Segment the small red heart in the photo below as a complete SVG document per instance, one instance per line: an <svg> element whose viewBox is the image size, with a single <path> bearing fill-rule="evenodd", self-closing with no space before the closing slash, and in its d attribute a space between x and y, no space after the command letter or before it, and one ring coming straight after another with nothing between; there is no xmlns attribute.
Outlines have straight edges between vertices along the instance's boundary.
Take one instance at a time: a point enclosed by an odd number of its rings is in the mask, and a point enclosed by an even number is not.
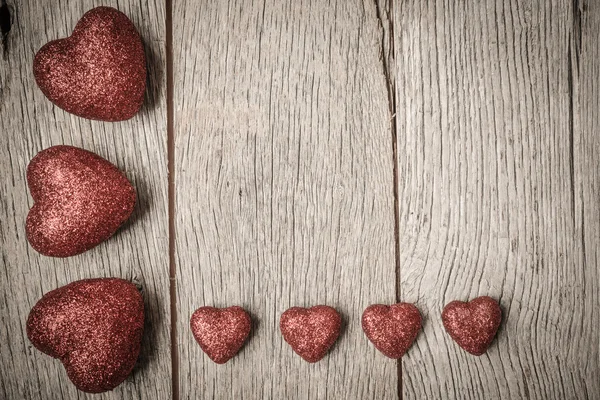
<svg viewBox="0 0 600 400"><path fill-rule="evenodd" d="M27 217L26 228L27 237L33 248L45 255L57 257L66 257L75 255L90 249L110 237L131 216L136 200L135 192L129 181L114 165L95 154L85 150L69 146L55 146L39 152L31 161L27 170L27 180L34 203Z"/></svg>
<svg viewBox="0 0 600 400"><path fill-rule="evenodd" d="M342 319L339 314L333 307L320 305L309 308L294 307L287 310L281 315L280 322L280 329L285 340L292 348L295 352L308 362L313 363L322 359L337 339L340 333Z"/></svg>
<svg viewBox="0 0 600 400"><path fill-rule="evenodd" d="M80 280L59 288L47 293L38 301L29 314L26 327L29 340L37 349L50 356L61 360L69 378L79 390L91 393L98 393L111 390L124 381L133 369L140 351L144 322L144 308L142 296L134 284L121 279L111 278Z"/></svg>
<svg viewBox="0 0 600 400"><path fill-rule="evenodd" d="M106 7L97 7L87 12L79 21L70 37L49 42L40 49L34 59L34 75L38 85L46 97L57 106L71 113L84 118L106 121L118 121L130 119L139 111L143 102L146 83L145 57L141 38L134 25L127 16L114 8Z"/></svg>
<svg viewBox="0 0 600 400"><path fill-rule="evenodd" d="M251 318L243 308L236 306L226 308L222 309L211 307L202 307L196 310L193 314L190 321L191 329L194 337L204 352L217 364L223 364L236 355L250 334L251 326Z"/></svg>
<svg viewBox="0 0 600 400"><path fill-rule="evenodd" d="M407 351L415 340L422 325L422 319L418 309L414 305L407 303L400 303L389 306L377 304L367 307L362 316L362 326L365 333L368 338L375 346L380 351L389 358L396 359L401 358Z"/></svg>
<svg viewBox="0 0 600 400"><path fill-rule="evenodd" d="M486 296L481 296L469 302L454 301L446 305L442 313L442 318L445 329L456 343L471 354L478 356L486 352L493 340L500 325L502 317L502 312L500 307L496 300Z"/></svg>

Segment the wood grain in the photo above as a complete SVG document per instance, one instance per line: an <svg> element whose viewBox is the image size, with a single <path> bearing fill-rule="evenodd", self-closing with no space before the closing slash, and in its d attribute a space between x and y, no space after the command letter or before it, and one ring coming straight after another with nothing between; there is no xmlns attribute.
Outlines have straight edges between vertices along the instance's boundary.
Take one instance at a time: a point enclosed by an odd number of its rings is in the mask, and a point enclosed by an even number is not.
<svg viewBox="0 0 600 400"><path fill-rule="evenodd" d="M0 310L0 399L104 398L108 399L153 398L167 399L171 393L169 343L169 281L167 219L167 181L165 111L164 4L160 1L54 1L50 3L40 1L8 0L14 22L6 40L7 47L0 59L0 169L2 176L0 183L0 252L2 256ZM78 279L112 276L133 280L143 287L147 321L142 353L133 374L113 392L92 396L77 391L68 379L61 363L34 349L26 337L25 324L30 309L44 293ZM133 20L145 41L149 70L149 87L144 108L133 120L120 123L106 123L84 120L64 112L51 104L36 86L31 72L34 53L48 41L69 35L82 14L97 5L115 5ZM115 236L96 248L76 257L57 259L41 256L27 244L24 228L26 215L32 203L26 184L25 173L28 162L39 151L56 144L70 144L93 151L113 162L127 174L138 192L138 203L131 219Z"/></svg>
<svg viewBox="0 0 600 400"><path fill-rule="evenodd" d="M377 352L368 342L359 326L362 309L374 302L391 303L395 298L395 277L392 143L387 92L380 54L382 34L375 4L356 1L206 1L181 1L174 3L174 61L175 93L178 338L181 398L246 398L250 399L397 398L397 364ZM338 308L345 320L345 330L328 356L317 364L308 364L299 358L282 339L278 327L280 314L290 306L309 306L323 303ZM212 363L194 341L189 328L191 312L203 305L223 306L242 305L252 314L255 331L240 354L223 366Z"/></svg>
<svg viewBox="0 0 600 400"><path fill-rule="evenodd" d="M427 2L399 1L394 10L394 18L397 109L401 290L403 300L416 302L425 315L425 329L403 362L404 398L451 399L572 399L595 398L600 391L598 345L600 339L598 249L599 226L598 193L598 4L590 5L588 10L572 1L516 2L512 1L448 2L442 0ZM476 358L461 350L443 330L439 313L449 300L464 300L487 294L500 300L505 317L497 339L486 355Z"/></svg>
<svg viewBox="0 0 600 400"><path fill-rule="evenodd" d="M572 353L584 356L573 364L588 385L580 398L586 396L592 400L600 395L600 318L600 273L598 268L600 264L600 90L600 2L581 2L576 3L573 12L573 32L571 44L571 52L574 101L573 126L573 168L575 199L575 217L580 237L581 253L577 271L583 284L574 294L576 304L574 318L579 317L580 331L574 331L569 336L577 339L571 349Z"/></svg>
<svg viewBox="0 0 600 400"><path fill-rule="evenodd" d="M182 0L173 3L174 170L177 340L180 398L367 399L398 398L398 384L405 399L592 399L600 394L600 135L600 2L578 0L465 2L389 0L362 1ZM141 358L131 377L114 391L93 398L171 398L167 146L166 117L165 0L54 1L8 0L13 29L0 41L0 300L0 399L89 398L71 385L60 363L38 352L26 339L25 322L30 309L45 292L78 279L106 276L129 278L143 286L148 321ZM145 108L131 121L111 124L83 120L55 108L37 89L31 71L34 53L47 41L68 35L84 12L97 5L114 5L132 18L145 41L150 76ZM25 179L26 164L39 151L55 144L70 144L94 151L123 169L138 191L139 203L132 220L111 239L83 255L64 260L40 256L25 241L24 222L31 203ZM415 302L425 317L424 330L402 362L401 377L396 364L376 351L360 329L360 314L369 303L394 303L398 288L403 301ZM224 365L215 365L202 352L189 331L189 316L201 305L242 305L253 315L254 333L239 355ZM344 315L344 332L327 357L317 364L304 363L280 337L278 316L290 306L333 305ZM493 295L503 306L504 322L489 352L478 358L463 352L443 330L440 314L446 302Z"/></svg>

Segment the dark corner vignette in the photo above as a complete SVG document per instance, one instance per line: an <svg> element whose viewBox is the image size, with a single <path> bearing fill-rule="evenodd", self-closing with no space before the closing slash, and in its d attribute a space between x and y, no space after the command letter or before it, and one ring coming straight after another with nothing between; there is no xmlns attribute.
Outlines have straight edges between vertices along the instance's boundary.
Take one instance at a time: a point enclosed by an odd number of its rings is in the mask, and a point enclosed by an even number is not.
<svg viewBox="0 0 600 400"><path fill-rule="evenodd" d="M11 29L12 23L12 18L10 8L5 0L0 0L0 47L2 51L4 57L6 57L8 53L8 36Z"/></svg>

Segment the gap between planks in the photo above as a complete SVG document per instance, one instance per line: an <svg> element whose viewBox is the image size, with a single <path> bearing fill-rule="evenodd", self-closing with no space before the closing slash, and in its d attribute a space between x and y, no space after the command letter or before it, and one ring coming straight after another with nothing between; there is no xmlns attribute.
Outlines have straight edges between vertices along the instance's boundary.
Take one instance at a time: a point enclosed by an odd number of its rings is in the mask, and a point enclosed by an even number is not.
<svg viewBox="0 0 600 400"><path fill-rule="evenodd" d="M177 313L176 290L175 239L176 230L175 211L175 146L174 125L173 74L173 32L172 13L173 7L172 0L165 0L166 26L166 75L167 83L167 132L168 186L168 208L169 222L168 226L169 246L169 273L170 283L169 287L170 301L170 321L171 325L170 334L171 343L172 387L172 399L179 400L179 360L177 346Z"/></svg>

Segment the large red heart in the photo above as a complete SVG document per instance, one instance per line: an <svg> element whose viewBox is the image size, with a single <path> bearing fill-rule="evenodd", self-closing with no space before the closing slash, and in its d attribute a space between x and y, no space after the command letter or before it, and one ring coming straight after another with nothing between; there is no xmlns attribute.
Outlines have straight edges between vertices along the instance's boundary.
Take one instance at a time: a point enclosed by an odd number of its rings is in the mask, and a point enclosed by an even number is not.
<svg viewBox="0 0 600 400"><path fill-rule="evenodd" d="M87 12L79 21L70 37L49 42L40 49L34 59L34 75L38 85L47 98L60 108L84 118L107 121L119 121L131 118L139 111L143 102L146 83L145 57L140 36L133 24L126 15L113 8L107 7L97 7Z"/></svg>
<svg viewBox="0 0 600 400"><path fill-rule="evenodd" d="M280 322L280 329L285 340L292 348L295 352L308 362L314 363L322 359L330 348L335 343L340 333L342 319L339 314L333 307L321 305L308 308L294 307L287 310L281 315Z"/></svg>
<svg viewBox="0 0 600 400"><path fill-rule="evenodd" d="M368 338L375 346L380 351L388 357L395 359L401 358L410 347L416 338L422 325L422 319L418 309L414 305L407 303L400 303L389 306L377 304L369 306L363 313L362 318L362 326L365 333Z"/></svg>
<svg viewBox="0 0 600 400"><path fill-rule="evenodd" d="M144 323L144 307L142 297L135 285L122 279L112 278L79 280L44 295L31 310L27 322L27 334L29 339L37 349L53 357L61 360L69 378L79 390L92 393L97 393L111 390L125 380L132 370L139 355Z"/></svg>
<svg viewBox="0 0 600 400"><path fill-rule="evenodd" d="M471 354L479 356L486 352L493 340L500 325L502 317L501 309L496 300L486 296L481 296L469 302L454 301L446 305L442 313L442 318L445 329L450 335L454 341Z"/></svg>
<svg viewBox="0 0 600 400"><path fill-rule="evenodd" d="M33 248L46 256L65 257L82 253L110 237L130 216L134 208L136 198L134 189L125 176L112 164L95 154L85 150L69 146L55 146L39 152L31 161L27 170L27 180L34 203L27 217L26 228L27 237Z"/></svg>
<svg viewBox="0 0 600 400"><path fill-rule="evenodd" d="M251 326L251 318L242 307L233 306L228 308L220 309L212 307L202 307L196 310L193 314L190 321L191 329L194 337L204 352L216 363L223 364L236 355L250 334Z"/></svg>

